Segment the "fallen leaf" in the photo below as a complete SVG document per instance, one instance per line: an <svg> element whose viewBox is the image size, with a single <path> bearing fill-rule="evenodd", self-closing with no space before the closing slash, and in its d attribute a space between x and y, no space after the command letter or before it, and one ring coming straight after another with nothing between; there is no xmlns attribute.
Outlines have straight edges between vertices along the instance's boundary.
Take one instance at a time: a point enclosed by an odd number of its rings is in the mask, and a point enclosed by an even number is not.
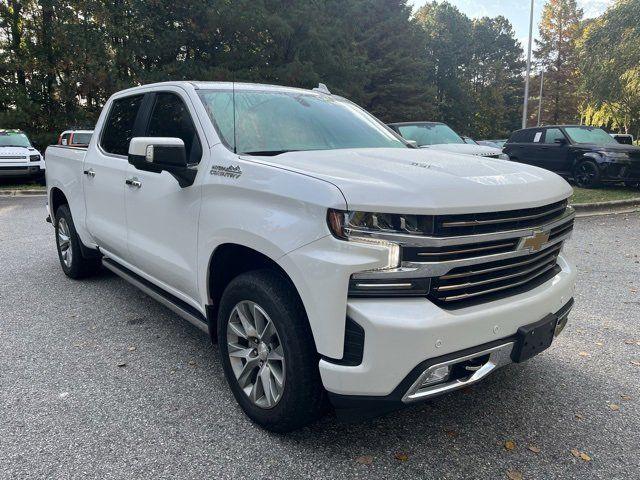
<svg viewBox="0 0 640 480"><path fill-rule="evenodd" d="M195 365L196 362L193 360L189 360L188 364L191 365Z"/></svg>
<svg viewBox="0 0 640 480"><path fill-rule="evenodd" d="M574 448L575 449L571 449L571 452L574 457L579 458L586 462L588 462L592 460L592 459L587 453Z"/></svg>
<svg viewBox="0 0 640 480"><path fill-rule="evenodd" d="M581 351L580 353L579 351L579 356L585 357L589 356L589 353L587 352Z"/></svg>
<svg viewBox="0 0 640 480"><path fill-rule="evenodd" d="M373 463L373 456L368 455L364 455L356 458L355 461L358 463L368 465Z"/></svg>
<svg viewBox="0 0 640 480"><path fill-rule="evenodd" d="M507 477L511 480L523 480L523 474L519 471L511 469L508 469L506 473Z"/></svg>
<svg viewBox="0 0 640 480"><path fill-rule="evenodd" d="M631 396L625 394L621 394L620 397L623 400L628 401L632 399Z"/></svg>
<svg viewBox="0 0 640 480"><path fill-rule="evenodd" d="M513 450L516 446L515 442L511 440L506 440L503 445L506 450Z"/></svg>
<svg viewBox="0 0 640 480"><path fill-rule="evenodd" d="M127 366L126 362L119 362L115 365L117 365L117 367L125 367Z"/></svg>
<svg viewBox="0 0 640 480"><path fill-rule="evenodd" d="M172 375L176 373L176 370L171 370L170 373Z"/></svg>
<svg viewBox="0 0 640 480"><path fill-rule="evenodd" d="M136 349L136 347L135 346L132 346L128 347L128 350L131 351L135 351Z"/></svg>
<svg viewBox="0 0 640 480"><path fill-rule="evenodd" d="M408 454L404 452L399 452L395 454L395 458L400 461L407 461L409 458Z"/></svg>
<svg viewBox="0 0 640 480"><path fill-rule="evenodd" d="M603 342L595 342L595 345L599 346L603 346L604 345Z"/></svg>
<svg viewBox="0 0 640 480"><path fill-rule="evenodd" d="M612 411L618 411L620 410L620 406L616 404L610 404L609 407Z"/></svg>
<svg viewBox="0 0 640 480"><path fill-rule="evenodd" d="M454 438L459 436L459 433L457 431L453 430L445 430L445 433L449 436Z"/></svg>
<svg viewBox="0 0 640 480"><path fill-rule="evenodd" d="M584 418L583 415L576 413L575 416L576 419L582 420Z"/></svg>
<svg viewBox="0 0 640 480"><path fill-rule="evenodd" d="M541 449L539 447L533 446L528 446L527 448L532 452L537 454L541 452Z"/></svg>
<svg viewBox="0 0 640 480"><path fill-rule="evenodd" d="M637 361L633 360L629 362L631 363L631 364L635 366L640 366L640 361Z"/></svg>
<svg viewBox="0 0 640 480"><path fill-rule="evenodd" d="M626 340L624 343L627 345L635 345L636 343L636 341L632 340Z"/></svg>

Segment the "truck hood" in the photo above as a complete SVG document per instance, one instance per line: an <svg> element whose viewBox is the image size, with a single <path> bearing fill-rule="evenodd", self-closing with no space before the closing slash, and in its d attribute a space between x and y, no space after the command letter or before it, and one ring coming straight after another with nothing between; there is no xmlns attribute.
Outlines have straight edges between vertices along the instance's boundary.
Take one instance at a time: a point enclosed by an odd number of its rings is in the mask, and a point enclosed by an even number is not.
<svg viewBox="0 0 640 480"><path fill-rule="evenodd" d="M453 154L433 149L374 148L370 149L356 149L290 152L273 157L242 156L244 160L267 164L324 180L335 185L342 191L349 209L393 213L440 214L469 213L516 209L541 206L568 198L572 193L572 189L565 180L552 172L519 163Z"/></svg>
<svg viewBox="0 0 640 480"><path fill-rule="evenodd" d="M433 145L424 145L419 148L428 148L463 154L482 156L496 156L502 154L501 150L493 147L480 145L466 144L437 144Z"/></svg>

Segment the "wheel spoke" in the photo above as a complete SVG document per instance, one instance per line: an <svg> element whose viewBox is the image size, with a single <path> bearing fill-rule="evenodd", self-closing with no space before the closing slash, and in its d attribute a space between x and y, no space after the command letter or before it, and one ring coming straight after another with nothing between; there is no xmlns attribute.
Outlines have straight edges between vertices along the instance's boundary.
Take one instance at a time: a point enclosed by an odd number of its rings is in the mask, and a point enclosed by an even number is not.
<svg viewBox="0 0 640 480"><path fill-rule="evenodd" d="M259 375L262 386L267 407L270 407L275 404L276 401L275 392L272 391L272 378L270 369L266 363L261 369Z"/></svg>
<svg viewBox="0 0 640 480"><path fill-rule="evenodd" d="M283 361L284 359L284 355L283 350L281 345L279 345L279 346L269 352L268 356L268 360L279 361Z"/></svg>
<svg viewBox="0 0 640 480"><path fill-rule="evenodd" d="M237 306L236 309L237 315L244 329L247 336L250 337L257 337L257 333L253 319L251 319L249 315L241 306Z"/></svg>
<svg viewBox="0 0 640 480"><path fill-rule="evenodd" d="M244 330L243 330L241 326L234 322L229 322L228 327L232 332L234 334L238 337L245 339L248 339L248 337Z"/></svg>
<svg viewBox="0 0 640 480"><path fill-rule="evenodd" d="M244 365L237 379L240 386L243 389L252 383L256 384L253 378L253 373L259 362L258 357L247 360L247 361Z"/></svg>

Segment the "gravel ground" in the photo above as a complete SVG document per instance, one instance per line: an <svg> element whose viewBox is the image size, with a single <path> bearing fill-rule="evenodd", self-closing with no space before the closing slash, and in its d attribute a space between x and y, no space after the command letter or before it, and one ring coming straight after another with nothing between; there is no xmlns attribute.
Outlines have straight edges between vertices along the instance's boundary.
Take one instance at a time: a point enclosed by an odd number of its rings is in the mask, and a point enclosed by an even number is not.
<svg viewBox="0 0 640 480"><path fill-rule="evenodd" d="M309 428L284 436L267 433L248 422L227 389L216 351L200 331L110 273L80 282L67 279L59 268L51 226L45 223L44 198L0 198L0 478L218 478L473 478L484 479L515 478L590 478L623 479L640 478L640 214L579 218L574 236L567 249L579 266L576 306L565 332L546 353L522 365L505 367L482 384L385 417L354 425L341 424L331 415ZM590 461L574 457L572 448L587 454ZM514 449L505 449L505 441L514 441Z"/></svg>

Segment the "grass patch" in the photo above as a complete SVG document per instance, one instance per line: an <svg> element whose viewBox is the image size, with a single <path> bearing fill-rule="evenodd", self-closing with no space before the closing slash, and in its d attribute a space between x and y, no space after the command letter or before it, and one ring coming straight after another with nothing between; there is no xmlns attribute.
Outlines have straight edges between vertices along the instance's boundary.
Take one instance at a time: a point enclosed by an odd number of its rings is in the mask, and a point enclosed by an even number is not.
<svg viewBox="0 0 640 480"><path fill-rule="evenodd" d="M574 195L570 198L571 203L575 204L601 202L619 200L640 199L640 189L636 188L631 188L623 186L608 185L595 189L585 189L574 187Z"/></svg>
<svg viewBox="0 0 640 480"><path fill-rule="evenodd" d="M27 183L13 183L9 181L3 180L5 181L0 181L0 190L22 190L41 189L43 190L47 188L36 181Z"/></svg>

